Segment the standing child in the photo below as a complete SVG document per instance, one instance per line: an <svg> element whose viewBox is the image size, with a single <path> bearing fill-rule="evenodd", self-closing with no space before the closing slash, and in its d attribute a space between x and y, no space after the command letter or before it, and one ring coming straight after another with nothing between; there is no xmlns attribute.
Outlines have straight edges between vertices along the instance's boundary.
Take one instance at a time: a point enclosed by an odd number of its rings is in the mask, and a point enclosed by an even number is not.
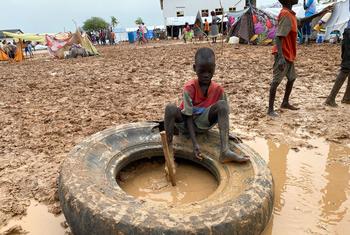
<svg viewBox="0 0 350 235"><path fill-rule="evenodd" d="M325 104L329 106L336 107L337 105L335 101L335 99L338 93L346 79L348 77L348 81L346 89L344 96L341 103L350 104L350 28L348 28L344 30L341 54L342 61L340 71L335 82L332 90L325 103Z"/></svg>
<svg viewBox="0 0 350 235"><path fill-rule="evenodd" d="M282 80L286 76L288 80L287 83L284 98L282 103L281 108L293 110L298 110L298 108L294 106L289 103L289 99L293 86L296 76L295 68L294 63L296 57L297 35L297 24L296 13L292 10L292 6L298 3L298 0L278 0L284 6L278 17L278 27L276 37L276 44L273 49L273 53L275 56L275 61L273 67L273 79L271 83L270 90L269 105L268 112L268 116L275 117L279 115L274 111L274 103L277 89Z"/></svg>
<svg viewBox="0 0 350 235"><path fill-rule="evenodd" d="M205 35L209 41L209 30L210 32L209 21L208 23L207 19L205 19L204 26L204 31Z"/></svg>
<svg viewBox="0 0 350 235"><path fill-rule="evenodd" d="M210 33L212 38L212 42L215 43L216 43L218 35L219 35L219 29L218 24L219 24L221 20L217 17L215 12L213 11L211 12L212 20L211 29Z"/></svg>
<svg viewBox="0 0 350 235"><path fill-rule="evenodd" d="M185 43L187 43L187 41L192 40L191 35L191 28L189 24L189 23L186 22L183 30L183 38Z"/></svg>
<svg viewBox="0 0 350 235"><path fill-rule="evenodd" d="M172 104L166 105L164 123L168 141L170 145L173 139L174 127L184 133L189 133L192 141L195 157L201 159L201 154L200 147L196 139L196 133L202 133L207 131L218 123L220 134L221 145L220 160L222 163L231 162L244 162L249 161L248 157L239 155L229 149L229 108L223 88L212 80L215 70L215 56L213 50L209 48L200 48L196 53L193 68L197 75L197 79L190 80L184 85L183 96L183 100L179 107Z"/></svg>

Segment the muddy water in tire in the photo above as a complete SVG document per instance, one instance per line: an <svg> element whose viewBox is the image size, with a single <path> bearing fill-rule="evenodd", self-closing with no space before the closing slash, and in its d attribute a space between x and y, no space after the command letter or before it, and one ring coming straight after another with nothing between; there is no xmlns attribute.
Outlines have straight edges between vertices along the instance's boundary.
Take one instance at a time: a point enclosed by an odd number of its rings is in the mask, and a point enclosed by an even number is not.
<svg viewBox="0 0 350 235"><path fill-rule="evenodd" d="M177 163L176 172L176 185L174 188L167 179L164 168L164 161L158 159L156 160L140 161L128 166L119 173L118 183L123 190L134 197L144 200L149 200L155 202L162 202L174 205L182 204L199 201L205 199L215 191L218 185L217 180L209 171L197 164L194 164L189 161L181 161Z"/></svg>

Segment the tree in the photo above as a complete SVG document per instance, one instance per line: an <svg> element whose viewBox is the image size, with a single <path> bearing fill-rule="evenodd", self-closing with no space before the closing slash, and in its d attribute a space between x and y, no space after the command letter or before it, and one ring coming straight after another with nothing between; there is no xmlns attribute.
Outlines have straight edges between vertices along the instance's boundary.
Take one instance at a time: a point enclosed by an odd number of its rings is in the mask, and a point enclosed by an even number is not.
<svg viewBox="0 0 350 235"><path fill-rule="evenodd" d="M139 17L135 20L135 24L140 25L144 22L143 21L141 17Z"/></svg>
<svg viewBox="0 0 350 235"><path fill-rule="evenodd" d="M119 22L117 18L113 16L111 16L111 25L113 29L119 24Z"/></svg>
<svg viewBox="0 0 350 235"><path fill-rule="evenodd" d="M103 19L99 17L90 17L92 18L88 19L84 22L83 29L88 32L97 31L102 30L108 28L109 24Z"/></svg>

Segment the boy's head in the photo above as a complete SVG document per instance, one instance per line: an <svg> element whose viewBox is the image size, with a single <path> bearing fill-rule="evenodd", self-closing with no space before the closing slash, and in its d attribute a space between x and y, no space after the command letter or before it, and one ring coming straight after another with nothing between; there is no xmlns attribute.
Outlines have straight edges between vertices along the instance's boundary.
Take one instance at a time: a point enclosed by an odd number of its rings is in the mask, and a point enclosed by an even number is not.
<svg viewBox="0 0 350 235"><path fill-rule="evenodd" d="M279 0L279 2L284 6L289 5L293 6L291 5L295 5L298 4L298 0Z"/></svg>
<svg viewBox="0 0 350 235"><path fill-rule="evenodd" d="M210 84L212 78L215 72L215 66L216 68L215 59L215 55L213 50L209 48L202 48L198 49L195 55L195 63L193 66L193 68L197 75L199 82L206 85Z"/></svg>

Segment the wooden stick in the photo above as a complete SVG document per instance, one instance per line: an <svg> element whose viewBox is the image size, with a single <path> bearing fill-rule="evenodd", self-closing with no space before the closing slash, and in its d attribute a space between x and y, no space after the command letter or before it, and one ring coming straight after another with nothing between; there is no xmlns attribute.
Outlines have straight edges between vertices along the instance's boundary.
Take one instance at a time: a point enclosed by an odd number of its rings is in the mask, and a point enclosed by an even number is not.
<svg viewBox="0 0 350 235"><path fill-rule="evenodd" d="M221 55L223 55L224 49L224 40L223 42L224 34L223 30L224 16L224 8L223 8L221 0L220 1L220 6L222 10L222 14L221 25L221 30L222 36L221 40L222 38L221 49Z"/></svg>
<svg viewBox="0 0 350 235"><path fill-rule="evenodd" d="M173 149L169 147L167 139L166 133L167 132L163 131L161 132L160 132L163 149L166 165L166 167L168 171L169 177L172 184L172 186L176 186L176 182L175 175L176 172L175 167L174 157L173 153Z"/></svg>

